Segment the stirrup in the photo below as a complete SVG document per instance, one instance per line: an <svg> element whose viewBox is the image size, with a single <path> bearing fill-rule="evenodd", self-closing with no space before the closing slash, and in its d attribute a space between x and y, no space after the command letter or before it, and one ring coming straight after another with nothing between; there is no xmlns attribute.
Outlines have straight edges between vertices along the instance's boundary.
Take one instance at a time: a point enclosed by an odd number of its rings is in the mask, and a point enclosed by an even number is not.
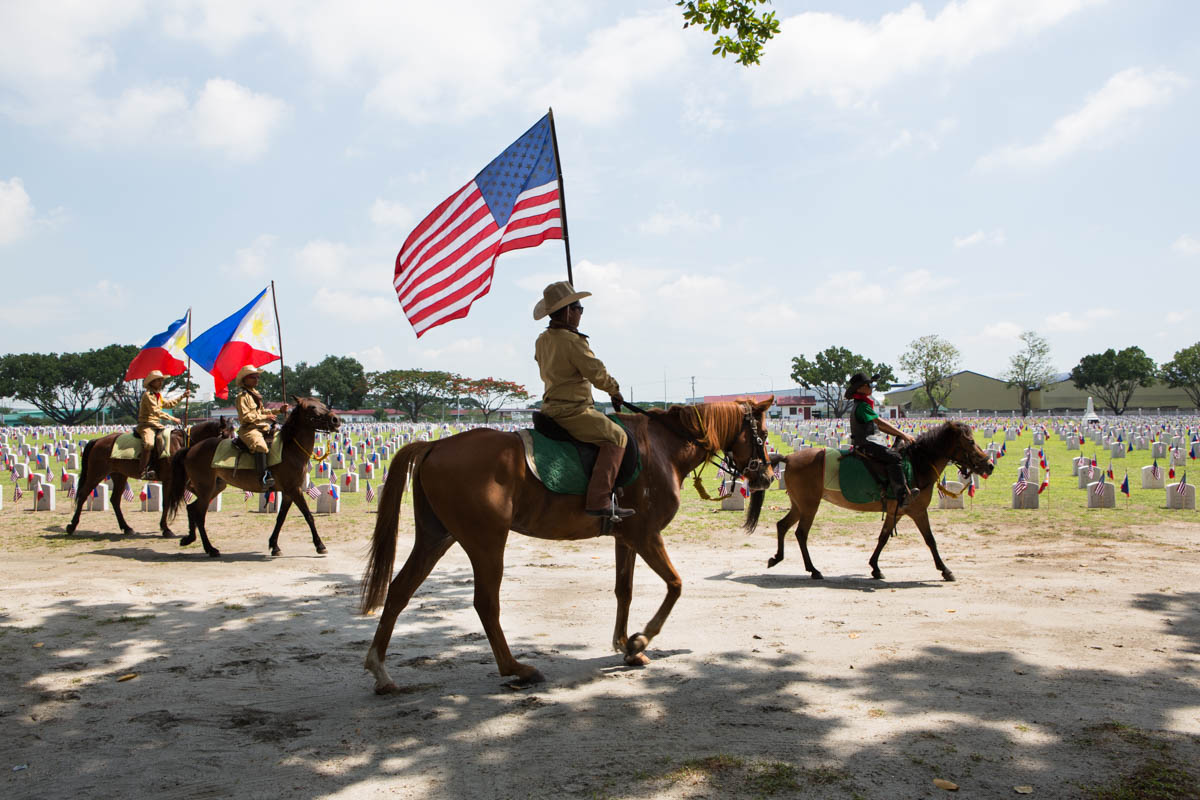
<svg viewBox="0 0 1200 800"><path fill-rule="evenodd" d="M609 507L605 509L593 510L585 509L585 513L589 515L605 518L608 522L618 522L632 516L636 513L635 510L619 507L616 503L615 493L610 496Z"/></svg>
<svg viewBox="0 0 1200 800"><path fill-rule="evenodd" d="M262 485L267 488L271 488L275 486L275 480L270 470L265 469L262 478Z"/></svg>

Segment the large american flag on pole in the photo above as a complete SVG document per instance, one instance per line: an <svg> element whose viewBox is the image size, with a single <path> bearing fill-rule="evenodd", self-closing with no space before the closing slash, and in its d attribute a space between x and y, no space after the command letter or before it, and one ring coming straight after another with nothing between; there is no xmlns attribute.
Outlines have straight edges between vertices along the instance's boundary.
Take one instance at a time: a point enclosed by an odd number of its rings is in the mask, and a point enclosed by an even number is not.
<svg viewBox="0 0 1200 800"><path fill-rule="evenodd" d="M400 303L418 338L430 328L467 315L473 302L490 291L494 264L500 252L536 246L548 239L563 239L561 204L558 182L559 168L554 149L551 120L549 113L492 161L467 184L437 206L409 235L396 259L394 286Z"/></svg>

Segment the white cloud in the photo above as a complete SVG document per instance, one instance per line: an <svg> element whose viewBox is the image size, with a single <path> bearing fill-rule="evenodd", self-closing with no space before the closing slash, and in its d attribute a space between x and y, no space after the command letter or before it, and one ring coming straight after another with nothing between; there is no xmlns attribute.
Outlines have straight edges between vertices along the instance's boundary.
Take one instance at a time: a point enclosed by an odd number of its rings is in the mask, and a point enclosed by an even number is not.
<svg viewBox="0 0 1200 800"><path fill-rule="evenodd" d="M1001 321L985 326L982 333L985 338L999 339L1005 341L1016 341L1021 333L1023 329L1015 323L1007 321Z"/></svg>
<svg viewBox="0 0 1200 800"><path fill-rule="evenodd" d="M713 231L721 228L721 218L717 213L699 212L686 212L671 204L652 214L637 226L640 231L647 234L660 235L683 232Z"/></svg>
<svg viewBox="0 0 1200 800"><path fill-rule="evenodd" d="M207 80L193 107L190 121L196 143L205 148L220 151L237 160L247 160L259 156L266 150L270 138L289 112L286 103L269 95L254 92L232 81L220 78Z"/></svg>
<svg viewBox="0 0 1200 800"><path fill-rule="evenodd" d="M914 132L907 129L902 129L887 143L877 150L878 156L885 157L915 145L920 146L931 152L936 152L941 148L942 142L959 126L956 118L946 118L939 121L932 130Z"/></svg>
<svg viewBox="0 0 1200 800"><path fill-rule="evenodd" d="M353 319L356 324L378 321L395 317L402 313L394 295L390 297L378 294L370 294L320 286L313 297L312 306L317 312L340 322Z"/></svg>
<svg viewBox="0 0 1200 800"><path fill-rule="evenodd" d="M1166 314L1165 321L1169 324L1177 324L1185 320L1190 316L1190 312L1171 311Z"/></svg>
<svg viewBox="0 0 1200 800"><path fill-rule="evenodd" d="M370 210L370 219L378 227L410 230L416 222L416 215L407 207L398 203L392 203L377 197Z"/></svg>
<svg viewBox="0 0 1200 800"><path fill-rule="evenodd" d="M359 361L363 366L366 371L380 371L388 368L393 362L385 353L382 347L378 345L361 350L347 353L347 355Z"/></svg>
<svg viewBox="0 0 1200 800"><path fill-rule="evenodd" d="M25 190L22 180L18 176L6 181L0 180L0 245L11 243L25 236L34 224L35 210L30 197Z"/></svg>
<svg viewBox="0 0 1200 800"><path fill-rule="evenodd" d="M1086 311L1081 316L1068 311L1059 312L1048 316L1045 323L1046 330L1053 332L1077 332L1089 329L1097 322L1115 316L1116 311L1106 308L1097 308Z"/></svg>
<svg viewBox="0 0 1200 800"><path fill-rule="evenodd" d="M226 275L236 278L252 278L256 279L268 276L274 263L277 237L269 234L261 234L249 246L236 251L232 263L222 265L220 269Z"/></svg>
<svg viewBox="0 0 1200 800"><path fill-rule="evenodd" d="M962 237L955 237L953 241L955 248L966 248L978 245L985 245L998 246L1004 244L1006 240L1003 230L999 229L988 233L980 229L972 233Z"/></svg>
<svg viewBox="0 0 1200 800"><path fill-rule="evenodd" d="M1162 68L1151 71L1136 67L1117 73L1099 90L1088 97L1082 108L1057 120L1039 142L1025 146L1008 146L981 157L975 167L983 171L1007 167L1026 168L1046 166L1070 156L1083 149L1102 149L1129 129L1136 121L1138 112L1168 103L1178 91L1187 85L1188 81L1180 75Z"/></svg>
<svg viewBox="0 0 1200 800"><path fill-rule="evenodd" d="M746 73L754 101L761 105L786 105L809 95L828 96L841 106L863 103L871 94L900 78L934 68L959 68L979 57L1035 36L1099 0L961 0L948 3L932 18L921 4L914 2L900 11L885 14L876 22L865 22L823 12L807 12L781 20L781 34L773 40L761 65Z"/></svg>
<svg viewBox="0 0 1200 800"><path fill-rule="evenodd" d="M1177 253L1187 256L1191 256L1200 255L1200 240L1190 235L1185 234L1180 236L1172 245L1172 250Z"/></svg>

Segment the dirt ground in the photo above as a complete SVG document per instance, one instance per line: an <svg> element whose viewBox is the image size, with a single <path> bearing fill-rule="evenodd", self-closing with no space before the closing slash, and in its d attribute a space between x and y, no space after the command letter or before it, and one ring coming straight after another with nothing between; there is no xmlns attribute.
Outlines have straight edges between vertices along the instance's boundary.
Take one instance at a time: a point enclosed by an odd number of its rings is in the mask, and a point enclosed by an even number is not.
<svg viewBox="0 0 1200 800"><path fill-rule="evenodd" d="M451 549L400 619L387 663L403 694L379 697L361 664L376 621L354 611L373 515L362 510L318 520L330 555L315 556L300 518L288 520L280 559L265 554L270 518L237 510L209 518L220 560L153 535L149 513L128 515L140 534L119 536L110 514L88 513L72 538L62 532L67 516L6 508L0 516L0 797L30 797L325 797L517 798L532 797L817 797L912 798L947 795L933 780L951 781L970 797L1198 797L1200 751L1200 523L1190 516L1116 532L1077 524L1031 530L1022 516L999 514L987 526L941 511L933 518L943 556L959 581L943 583L911 522L883 553L884 582L870 580L866 564L879 519L823 510L811 543L824 582L808 579L793 539L784 563L768 571L778 510L752 538L738 531L739 515L691 509L667 531L670 554L685 580L683 595L643 668L626 668L609 647L614 614L612 542L569 544L510 538L501 617L514 653L542 669L548 683L521 691L504 687L473 609L471 570L461 550ZM638 564L632 630L649 618L664 594L661 580ZM402 528L401 558L412 539Z"/></svg>

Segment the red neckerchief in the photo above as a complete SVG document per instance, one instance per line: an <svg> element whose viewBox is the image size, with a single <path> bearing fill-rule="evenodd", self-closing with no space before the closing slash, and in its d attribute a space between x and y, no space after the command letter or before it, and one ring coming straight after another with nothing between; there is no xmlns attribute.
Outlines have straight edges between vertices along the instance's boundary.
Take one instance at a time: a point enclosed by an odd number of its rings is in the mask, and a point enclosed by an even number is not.
<svg viewBox="0 0 1200 800"><path fill-rule="evenodd" d="M874 405L872 398L868 395L857 392L852 397L853 400L865 402L873 409Z"/></svg>

